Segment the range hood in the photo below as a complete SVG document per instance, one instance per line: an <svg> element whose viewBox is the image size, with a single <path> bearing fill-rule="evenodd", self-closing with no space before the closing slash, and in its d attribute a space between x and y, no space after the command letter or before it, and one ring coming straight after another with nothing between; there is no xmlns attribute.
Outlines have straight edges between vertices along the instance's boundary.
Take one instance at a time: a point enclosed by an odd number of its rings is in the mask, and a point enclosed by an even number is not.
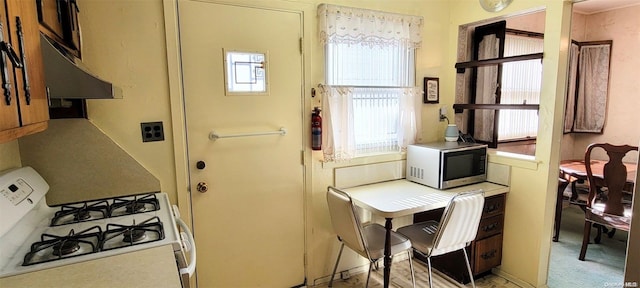
<svg viewBox="0 0 640 288"><path fill-rule="evenodd" d="M46 85L49 90L49 97L53 99L107 99L122 98L122 90L112 84L97 77L83 67L81 61L74 56L68 53L61 47L56 47L58 44L41 34L41 46Z"/></svg>

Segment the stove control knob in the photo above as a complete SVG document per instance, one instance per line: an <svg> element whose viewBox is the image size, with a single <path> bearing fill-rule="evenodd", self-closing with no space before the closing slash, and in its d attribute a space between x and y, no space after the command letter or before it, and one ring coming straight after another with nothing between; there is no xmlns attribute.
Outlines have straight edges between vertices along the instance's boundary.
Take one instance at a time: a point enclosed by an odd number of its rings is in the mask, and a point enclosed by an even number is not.
<svg viewBox="0 0 640 288"><path fill-rule="evenodd" d="M197 185L197 191L201 193L204 193L208 191L208 188L207 183L203 182L199 182Z"/></svg>
<svg viewBox="0 0 640 288"><path fill-rule="evenodd" d="M196 166L197 169L202 170L206 167L206 166L205 162L200 160L201 161L197 161Z"/></svg>

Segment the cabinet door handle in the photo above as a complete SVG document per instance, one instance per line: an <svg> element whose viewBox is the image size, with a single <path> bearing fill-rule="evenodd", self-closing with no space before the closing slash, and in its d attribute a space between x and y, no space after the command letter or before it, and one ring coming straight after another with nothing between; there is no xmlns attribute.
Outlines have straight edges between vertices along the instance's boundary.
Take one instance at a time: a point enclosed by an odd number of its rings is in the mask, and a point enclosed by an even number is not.
<svg viewBox="0 0 640 288"><path fill-rule="evenodd" d="M498 227L498 223L496 222L493 223L488 225L486 225L481 228L483 232L485 232L489 231L494 230Z"/></svg>
<svg viewBox="0 0 640 288"><path fill-rule="evenodd" d="M8 106L11 105L11 84L4 52L0 46L0 63L2 67L0 72L2 80L3 95L4 95L6 105ZM4 43L4 27L2 22L0 22L0 43Z"/></svg>
<svg viewBox="0 0 640 288"><path fill-rule="evenodd" d="M486 207L485 212L485 213L489 213L493 212L501 208L500 204L496 203L492 204L490 204L490 205Z"/></svg>
<svg viewBox="0 0 640 288"><path fill-rule="evenodd" d="M69 4L71 5L70 9L74 9L76 13L76 14L80 12L79 7L76 0L70 0ZM71 27L72 31L73 31L77 30L78 26L76 22L76 17L72 17L70 14L70 20L72 24Z"/></svg>
<svg viewBox="0 0 640 288"><path fill-rule="evenodd" d="M19 56L17 54L10 43L3 40L0 44L3 52L6 53L15 68L22 68L22 63Z"/></svg>
<svg viewBox="0 0 640 288"><path fill-rule="evenodd" d="M16 17L16 24L19 43L19 48L21 55L22 68L24 87L26 102L27 105L30 105L31 100L29 80L29 76L27 66L27 62L25 50L24 35L23 37L22 25L20 17Z"/></svg>
<svg viewBox="0 0 640 288"><path fill-rule="evenodd" d="M487 260L496 256L496 253L499 252L495 249L492 250L487 252L486 252L480 255L481 258L485 260Z"/></svg>
<svg viewBox="0 0 640 288"><path fill-rule="evenodd" d="M62 15L61 6L60 2L63 0L56 0L56 6L58 21L60 23L62 23Z"/></svg>
<svg viewBox="0 0 640 288"><path fill-rule="evenodd" d="M43 21L44 23L44 17L43 13L44 9L43 3L42 1L44 0L37 0L36 3L37 12L38 18L38 22L42 23Z"/></svg>

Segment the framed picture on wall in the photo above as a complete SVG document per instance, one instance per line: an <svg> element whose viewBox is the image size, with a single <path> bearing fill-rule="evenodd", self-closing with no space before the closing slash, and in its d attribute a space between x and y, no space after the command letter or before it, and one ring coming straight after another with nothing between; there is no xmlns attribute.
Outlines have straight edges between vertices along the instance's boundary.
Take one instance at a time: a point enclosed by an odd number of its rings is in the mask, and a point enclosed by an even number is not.
<svg viewBox="0 0 640 288"><path fill-rule="evenodd" d="M424 95L423 102L426 103L439 103L439 78L428 77L424 77Z"/></svg>

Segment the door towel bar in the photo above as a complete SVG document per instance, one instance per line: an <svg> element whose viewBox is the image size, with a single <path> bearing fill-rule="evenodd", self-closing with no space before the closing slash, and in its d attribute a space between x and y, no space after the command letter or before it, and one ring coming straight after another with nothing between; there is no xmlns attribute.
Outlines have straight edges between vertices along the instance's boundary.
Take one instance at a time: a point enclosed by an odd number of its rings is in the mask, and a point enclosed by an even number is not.
<svg viewBox="0 0 640 288"><path fill-rule="evenodd" d="M248 133L234 134L220 135L214 130L210 132L209 137L210 140L214 141L221 138L247 137L253 136L274 135L281 135L283 136L287 134L287 132L286 128L282 127L277 131L261 132Z"/></svg>

